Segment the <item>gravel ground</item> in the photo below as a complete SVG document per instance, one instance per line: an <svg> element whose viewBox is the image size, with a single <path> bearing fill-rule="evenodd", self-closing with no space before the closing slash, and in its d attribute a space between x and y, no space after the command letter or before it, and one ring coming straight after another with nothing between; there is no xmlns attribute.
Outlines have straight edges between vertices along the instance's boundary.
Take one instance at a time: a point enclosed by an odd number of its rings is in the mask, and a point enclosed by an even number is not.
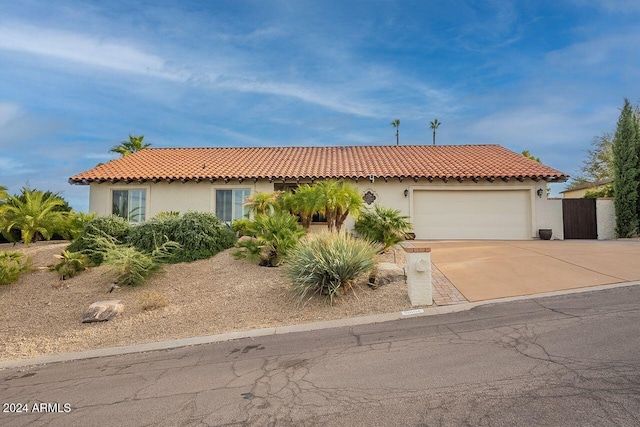
<svg viewBox="0 0 640 427"><path fill-rule="evenodd" d="M35 270L23 276L13 284L0 287L0 360L11 360L60 353L216 334L251 329L296 324L399 311L411 308L403 279L373 290L361 283L330 306L318 296L302 305L292 294L282 268L261 267L244 260L236 260L231 255L232 249L205 260L190 263L168 265L143 286L118 288L109 294L114 278L104 266L92 268L71 279L60 281L56 273L45 267L58 261L53 257L67 247L67 242L39 242L29 246L0 244L0 250L16 250L25 253L33 259ZM124 314L106 323L81 324L82 313L93 302L119 298L125 305ZM141 306L150 293L152 299L164 299L167 306L146 312ZM404 263L404 253L400 249L396 253L398 265ZM380 257L384 261L393 261L393 252Z"/></svg>

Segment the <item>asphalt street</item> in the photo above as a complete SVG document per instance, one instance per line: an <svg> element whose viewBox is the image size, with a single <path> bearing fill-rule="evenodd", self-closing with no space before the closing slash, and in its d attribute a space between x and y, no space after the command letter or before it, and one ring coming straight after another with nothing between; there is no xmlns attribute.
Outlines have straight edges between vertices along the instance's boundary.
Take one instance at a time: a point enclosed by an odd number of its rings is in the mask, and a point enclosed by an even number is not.
<svg viewBox="0 0 640 427"><path fill-rule="evenodd" d="M468 311L437 316L415 317L384 323L248 339L153 352L101 358L0 371L0 426L140 426L217 425L417 426L461 425L480 426L640 426L640 285L592 292L480 306Z"/></svg>

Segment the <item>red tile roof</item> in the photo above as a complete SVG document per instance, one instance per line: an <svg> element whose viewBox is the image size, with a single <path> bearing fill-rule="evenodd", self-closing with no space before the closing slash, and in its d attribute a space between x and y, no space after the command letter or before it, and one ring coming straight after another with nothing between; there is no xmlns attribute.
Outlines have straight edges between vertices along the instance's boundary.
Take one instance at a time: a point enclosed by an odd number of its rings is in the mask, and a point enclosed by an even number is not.
<svg viewBox="0 0 640 427"><path fill-rule="evenodd" d="M76 184L87 184L93 182L187 180L276 179L367 178L373 175L377 178L477 179L515 178L520 179L528 178L550 181L565 181L569 176L497 145L463 145L451 146L417 145L413 146L362 146L219 148L148 148L99 166L71 177L68 182Z"/></svg>

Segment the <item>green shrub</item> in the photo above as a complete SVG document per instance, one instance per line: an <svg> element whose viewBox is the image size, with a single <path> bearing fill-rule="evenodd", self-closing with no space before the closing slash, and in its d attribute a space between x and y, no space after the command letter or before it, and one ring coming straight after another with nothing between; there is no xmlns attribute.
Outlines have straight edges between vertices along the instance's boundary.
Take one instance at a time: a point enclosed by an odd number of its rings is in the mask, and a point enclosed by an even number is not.
<svg viewBox="0 0 640 427"><path fill-rule="evenodd" d="M70 252L79 252L85 254L94 265L100 265L103 261L104 254L107 248L102 243L109 242L116 245L125 243L127 238L131 231L131 225L126 219L113 215L109 216L99 217L91 220L86 223L81 234L67 249Z"/></svg>
<svg viewBox="0 0 640 427"><path fill-rule="evenodd" d="M59 263L50 267L51 271L56 271L59 275L61 280L73 277L79 272L83 271L89 266L89 260L87 256L78 252L70 252L66 250L59 255L55 255L56 258L61 259Z"/></svg>
<svg viewBox="0 0 640 427"><path fill-rule="evenodd" d="M96 219L96 215L92 213L87 214L87 213L78 212L78 213L72 211L69 213L66 225L65 225L61 234L65 239L70 240L74 240L80 237L83 231L86 224L95 219Z"/></svg>
<svg viewBox="0 0 640 427"><path fill-rule="evenodd" d="M176 211L161 211L154 216L155 219L159 219L169 217L178 217L180 216L180 212Z"/></svg>
<svg viewBox="0 0 640 427"><path fill-rule="evenodd" d="M400 211L391 208L387 208L375 205L374 209L361 212L360 216L355 224L355 231L362 237L371 241L383 244L385 249L405 239L412 228L411 224L407 221L408 217L400 215Z"/></svg>
<svg viewBox="0 0 640 427"><path fill-rule="evenodd" d="M133 227L127 241L142 252L151 252L161 243L167 241L177 242L182 248L174 251L170 257L165 260L169 262L188 262L208 258L221 251L234 246L237 239L233 230L222 222L212 213L188 212L178 217L168 216L156 218Z"/></svg>
<svg viewBox="0 0 640 427"><path fill-rule="evenodd" d="M248 224L247 229L249 235L255 236L256 239L246 240L238 245L246 250L234 253L234 256L239 257L247 256L252 259L259 259L259 265L273 267L281 264L288 251L300 241L301 237L305 234L305 230L299 226L297 218L287 213L276 213L267 215L256 215L253 221Z"/></svg>
<svg viewBox="0 0 640 427"><path fill-rule="evenodd" d="M287 271L294 291L302 299L311 298L313 294L325 295L331 303L336 296L351 286L355 280L370 273L374 268L376 255L380 247L365 240L359 239L345 233L332 233L328 234L311 235L299 242L289 253Z"/></svg>
<svg viewBox="0 0 640 427"><path fill-rule="evenodd" d="M104 263L109 267L110 271L116 275L116 281L119 285L132 286L142 285L150 275L159 270L160 264L149 254L142 252L135 248L130 246L120 245L117 247L106 251L104 255Z"/></svg>
<svg viewBox="0 0 640 427"><path fill-rule="evenodd" d="M251 234L249 228L249 227L252 222L251 220L247 219L241 219L239 220L235 220L232 225L233 230L236 232L239 237L252 235Z"/></svg>
<svg viewBox="0 0 640 427"><path fill-rule="evenodd" d="M148 277L161 268L161 263L172 257L173 253L181 248L176 242L167 241L163 244L155 247L152 251L141 251L127 244L119 244L116 239L103 233L103 236L94 236L93 239L94 244L97 249L87 249L86 253L90 258L98 253L104 264L108 266L111 272L116 275L116 282L121 285L130 285L134 286L143 284Z"/></svg>
<svg viewBox="0 0 640 427"><path fill-rule="evenodd" d="M7 285L17 280L21 273L31 270L31 260L22 253L11 251L0 251L0 285Z"/></svg>

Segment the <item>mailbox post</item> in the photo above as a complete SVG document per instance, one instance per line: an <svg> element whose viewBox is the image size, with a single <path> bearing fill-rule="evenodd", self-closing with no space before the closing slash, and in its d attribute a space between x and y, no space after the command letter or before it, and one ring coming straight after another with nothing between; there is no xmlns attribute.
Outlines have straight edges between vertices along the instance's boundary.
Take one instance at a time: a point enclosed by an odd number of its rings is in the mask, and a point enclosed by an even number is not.
<svg viewBox="0 0 640 427"><path fill-rule="evenodd" d="M406 272L409 297L412 305L413 306L433 305L433 299L430 252L431 248L420 242L405 242L401 244L406 254L406 263L407 261Z"/></svg>

